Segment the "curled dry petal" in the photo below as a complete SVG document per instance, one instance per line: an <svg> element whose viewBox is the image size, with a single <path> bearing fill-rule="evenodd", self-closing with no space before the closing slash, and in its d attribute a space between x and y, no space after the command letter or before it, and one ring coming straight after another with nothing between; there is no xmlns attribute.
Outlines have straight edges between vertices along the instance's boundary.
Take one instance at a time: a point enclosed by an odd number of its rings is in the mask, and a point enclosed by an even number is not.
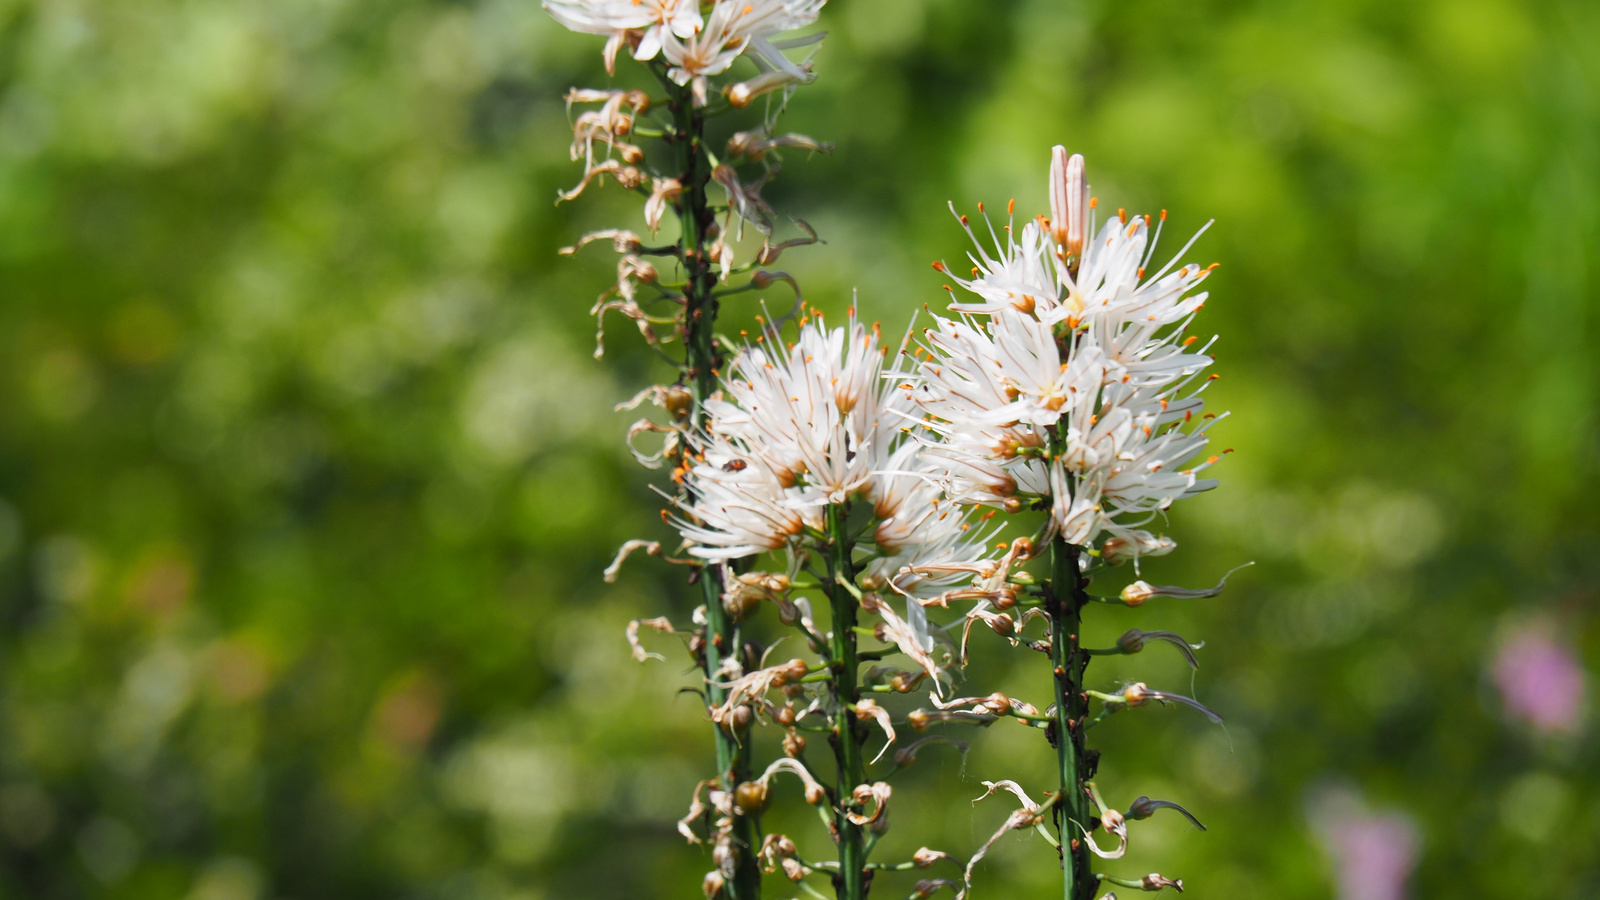
<svg viewBox="0 0 1600 900"><path fill-rule="evenodd" d="M883 638L895 644L900 651L908 656L920 666L942 687L944 672L923 645L909 624L896 613L891 606L875 593L868 593L863 596L861 608L867 611L877 613L883 620L881 630Z"/></svg>
<svg viewBox="0 0 1600 900"><path fill-rule="evenodd" d="M800 778L804 784L805 796L807 803L815 805L826 801L826 790L811 774L805 766L797 760L789 758L781 758L771 763L758 780L765 786L774 775L780 772L788 772Z"/></svg>
<svg viewBox="0 0 1600 900"><path fill-rule="evenodd" d="M1010 814L1002 825L991 835L970 860L965 868L962 889L957 892L956 900L964 900L971 887L971 879L974 867L1000 838L1009 831L1022 830L1036 826L1042 821L1044 810L1035 804L1015 782L1003 780L998 782L983 782L987 789L986 793L972 801L975 803L989 796L999 789L1007 790L1019 798L1023 806ZM1055 803L1052 797L1051 807Z"/></svg>
<svg viewBox="0 0 1600 900"><path fill-rule="evenodd" d="M858 825L866 825L878 822L887 811L887 804L892 792L891 786L883 782L876 782L869 785L865 784L857 785L852 794L852 800L859 805L864 805L869 801L874 805L870 816L865 813L846 812L846 818L852 823Z"/></svg>
<svg viewBox="0 0 1600 900"><path fill-rule="evenodd" d="M692 844L702 843L701 839L690 827L690 823L702 817L706 812L706 807L700 798L704 789L715 784L715 780L705 780L696 784L691 796L691 802L688 813L677 823L678 831Z"/></svg>
<svg viewBox="0 0 1600 900"><path fill-rule="evenodd" d="M659 469L668 456L672 455L679 445L679 431L676 427L659 425L647 418L642 418L631 425L626 434L625 443L630 453L640 465L650 469ZM649 433L667 435L660 450L653 453L646 453L638 448L633 441L637 436Z"/></svg>
<svg viewBox="0 0 1600 900"><path fill-rule="evenodd" d="M870 699L861 699L855 705L855 714L859 720L865 721L870 718L876 721L886 734L886 744L873 759L871 763L876 763L896 740L896 734L892 724L889 712Z"/></svg>
<svg viewBox="0 0 1600 900"><path fill-rule="evenodd" d="M559 255L573 255L589 243L602 240L610 240L616 252L620 254L632 254L637 252L641 245L641 240L635 233L622 229L603 229L584 234L576 244L558 249Z"/></svg>
<svg viewBox="0 0 1600 900"><path fill-rule="evenodd" d="M635 539L625 542L619 549L613 561L604 571L603 575L605 583L614 583L624 562L634 551L642 549L650 555L660 556L661 550L659 542ZM630 625L630 631L636 634L636 627ZM666 630L671 631L670 625ZM639 657L636 651L635 656Z"/></svg>
<svg viewBox="0 0 1600 900"><path fill-rule="evenodd" d="M670 621L663 617L649 619L637 619L630 621L625 632L630 645L632 655L638 662L644 662L650 659L665 660L662 655L645 651L639 641L638 632L641 625L648 626L661 633L676 633L674 628Z"/></svg>

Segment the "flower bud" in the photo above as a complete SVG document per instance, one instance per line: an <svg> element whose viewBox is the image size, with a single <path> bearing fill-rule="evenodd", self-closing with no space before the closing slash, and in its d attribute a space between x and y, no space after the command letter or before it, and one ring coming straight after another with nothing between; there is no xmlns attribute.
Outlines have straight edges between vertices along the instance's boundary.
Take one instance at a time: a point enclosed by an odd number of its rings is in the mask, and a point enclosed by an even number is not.
<svg viewBox="0 0 1600 900"><path fill-rule="evenodd" d="M999 692L994 692L982 701L982 705L987 709L996 715L1004 715L1009 714L1011 707L1011 701L1007 696Z"/></svg>
<svg viewBox="0 0 1600 900"><path fill-rule="evenodd" d="M619 184L626 189L633 190L643 185L646 177L640 170L632 166L626 166L616 171L615 176Z"/></svg>
<svg viewBox="0 0 1600 900"><path fill-rule="evenodd" d="M1131 628L1119 637L1116 646L1119 651L1124 654L1133 654L1141 652L1144 647L1144 641L1145 635L1143 631L1137 628Z"/></svg>
<svg viewBox="0 0 1600 900"><path fill-rule="evenodd" d="M1172 887L1179 892L1183 892L1183 884L1181 879L1170 879L1157 873L1150 873L1141 880L1141 888L1145 891L1159 891L1167 887Z"/></svg>
<svg viewBox="0 0 1600 900"><path fill-rule="evenodd" d="M1130 806L1126 813L1126 818L1134 820L1141 820L1150 818L1157 809L1165 808L1174 810L1182 815L1201 831L1205 831L1206 827L1191 813L1179 804L1170 801L1160 800L1153 800L1147 796L1141 795Z"/></svg>
<svg viewBox="0 0 1600 900"><path fill-rule="evenodd" d="M913 672L902 672L894 676L890 681L890 685L895 692L902 693L910 693L926 676L926 671Z"/></svg>
<svg viewBox="0 0 1600 900"><path fill-rule="evenodd" d="M785 706L779 708L772 714L772 718L779 724L786 727L792 725L795 720L795 715L792 707Z"/></svg>
<svg viewBox="0 0 1600 900"><path fill-rule="evenodd" d="M733 708L723 719L721 723L724 731L730 734L741 734L748 731L753 720L753 714L749 706L742 704Z"/></svg>
<svg viewBox="0 0 1600 900"><path fill-rule="evenodd" d="M632 108L636 114L646 111L650 106L650 98L648 94L642 90L635 89L627 91L624 95L623 104L628 107Z"/></svg>
<svg viewBox="0 0 1600 900"><path fill-rule="evenodd" d="M795 859L791 857L785 857L781 862L784 873L787 878L793 882L799 882L806 874L804 867Z"/></svg>
<svg viewBox="0 0 1600 900"><path fill-rule="evenodd" d="M857 583L863 590L872 591L881 591L887 586L888 582L882 575L876 574L863 574L857 578Z"/></svg>
<svg viewBox="0 0 1600 900"><path fill-rule="evenodd" d="M1123 692L1123 697L1129 707L1135 707L1141 705L1151 698L1152 694L1144 683L1135 683L1126 687Z"/></svg>
<svg viewBox="0 0 1600 900"><path fill-rule="evenodd" d="M725 879L719 871L713 870L706 874L702 882L702 889L708 900L713 900L722 893L725 885Z"/></svg>
<svg viewBox="0 0 1600 900"><path fill-rule="evenodd" d="M765 809L768 799L768 790L767 785L759 781L746 781L740 783L735 791L735 803L740 810L746 814L758 814Z"/></svg>
<svg viewBox="0 0 1600 900"><path fill-rule="evenodd" d="M919 732L925 730L930 721L929 713L925 710L917 709L908 714L907 721L913 730Z"/></svg>
<svg viewBox="0 0 1600 900"><path fill-rule="evenodd" d="M682 385L670 385L665 388L662 394L662 403L665 409L675 418L681 419L686 418L692 410L693 400L693 394Z"/></svg>
<svg viewBox="0 0 1600 900"><path fill-rule="evenodd" d="M1117 565L1146 556L1159 556L1170 552L1177 545L1168 537L1146 536L1133 540L1117 537L1110 538L1103 543L1101 550L1101 558L1108 564Z"/></svg>
<svg viewBox="0 0 1600 900"><path fill-rule="evenodd" d="M730 105L736 108L745 108L756 98L766 93L804 81L807 76L796 76L791 73L774 69L746 81L731 84L724 87L723 92Z"/></svg>
<svg viewBox="0 0 1600 900"><path fill-rule="evenodd" d="M1065 147L1058 145L1053 148L1050 176L1051 235L1068 255L1077 257L1082 255L1088 224L1089 201L1084 159L1081 154L1068 155Z"/></svg>
<svg viewBox="0 0 1600 900"><path fill-rule="evenodd" d="M1124 603L1131 607L1138 607L1148 600L1155 592L1154 587L1146 582L1139 580L1129 585L1122 590L1120 596Z"/></svg>
<svg viewBox="0 0 1600 900"><path fill-rule="evenodd" d="M1002 636L1010 636L1014 631L1014 621L1010 615L1005 613L999 613L987 621L993 631Z"/></svg>
<svg viewBox="0 0 1600 900"><path fill-rule="evenodd" d="M1003 586L997 591L997 595L992 602L996 609L1005 610L1012 608L1016 605L1016 589L1008 584Z"/></svg>
<svg viewBox="0 0 1600 900"><path fill-rule="evenodd" d="M926 879L916 882L911 897L917 900L925 900L934 896L941 885L938 880L929 880Z"/></svg>
<svg viewBox="0 0 1600 900"><path fill-rule="evenodd" d="M794 681L798 681L808 674L809 667L805 660L799 658L795 658L790 660L786 667L785 673L789 680Z"/></svg>
<svg viewBox="0 0 1600 900"><path fill-rule="evenodd" d="M1023 509L1023 503L1021 499L1013 496L1003 498L1001 505L1005 512L1013 514L1019 512Z"/></svg>
<svg viewBox="0 0 1600 900"><path fill-rule="evenodd" d="M1118 834L1119 830L1125 828L1125 821L1123 815L1119 812L1113 809L1108 809L1101 815L1101 822L1104 829L1108 834Z"/></svg>

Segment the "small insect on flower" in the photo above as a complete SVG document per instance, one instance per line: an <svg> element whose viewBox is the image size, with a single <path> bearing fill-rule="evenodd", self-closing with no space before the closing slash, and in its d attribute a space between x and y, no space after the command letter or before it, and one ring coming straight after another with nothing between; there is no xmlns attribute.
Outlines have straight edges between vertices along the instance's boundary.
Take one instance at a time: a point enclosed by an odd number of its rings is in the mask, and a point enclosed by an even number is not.
<svg viewBox="0 0 1600 900"><path fill-rule="evenodd" d="M730 460L721 466L722 471L727 472L735 472L742 471L748 467L748 462L742 459L735 458Z"/></svg>

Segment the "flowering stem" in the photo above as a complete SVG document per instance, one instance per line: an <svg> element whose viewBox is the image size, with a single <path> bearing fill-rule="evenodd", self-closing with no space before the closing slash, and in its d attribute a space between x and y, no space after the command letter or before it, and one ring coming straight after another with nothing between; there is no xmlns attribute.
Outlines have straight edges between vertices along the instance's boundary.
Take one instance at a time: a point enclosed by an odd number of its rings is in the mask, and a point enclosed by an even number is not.
<svg viewBox="0 0 1600 900"><path fill-rule="evenodd" d="M667 90L674 123L670 141L676 149L683 189L678 208L681 231L678 250L686 273L683 295L685 300L684 335L686 373L694 395L693 426L698 431L706 426L705 400L716 390L719 359L714 329L718 306L712 291L716 283L705 251L715 224L705 196L710 174L704 147L704 112L695 108L689 90L666 79L659 64L651 65ZM704 673L712 706L721 706L727 699L720 668L724 657L737 657L742 644L740 628L721 603L722 587L716 569L706 567L699 569L707 620ZM752 815L735 815L733 825L734 874L725 884L727 900L757 900L761 889ZM714 729L718 773L731 793L751 777L750 741L717 725Z"/></svg>
<svg viewBox="0 0 1600 900"><path fill-rule="evenodd" d="M1063 855L1064 900L1092 900L1097 889L1084 836L1092 828L1087 796L1081 784L1093 774L1094 763L1087 759L1084 737L1084 721L1088 703L1083 691L1083 677L1090 656L1079 648L1080 613L1087 600L1079 567L1079 548L1057 537L1052 543L1051 582L1046 598L1051 618L1051 653L1055 692L1054 736L1062 788L1056 812Z"/></svg>
<svg viewBox="0 0 1600 900"><path fill-rule="evenodd" d="M835 753L838 775L834 822L839 846L840 870L834 878L838 900L863 900L867 892L863 827L850 822L847 817L854 788L865 781L864 752L865 728L856 717L854 707L860 697L857 683L859 664L856 628L858 600L847 587L853 587L855 573L852 558L852 543L846 528L847 507L841 503L827 506L828 565L832 578L825 584L833 612L831 646L834 669L835 724L830 740Z"/></svg>

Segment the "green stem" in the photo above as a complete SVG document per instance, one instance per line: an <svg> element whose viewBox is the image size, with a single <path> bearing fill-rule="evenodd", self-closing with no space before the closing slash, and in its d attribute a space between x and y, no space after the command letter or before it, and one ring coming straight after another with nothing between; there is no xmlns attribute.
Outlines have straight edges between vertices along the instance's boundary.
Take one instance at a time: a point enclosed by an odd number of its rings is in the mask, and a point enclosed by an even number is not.
<svg viewBox="0 0 1600 900"><path fill-rule="evenodd" d="M705 250L715 223L706 199L710 170L704 145L704 113L694 108L690 92L664 79L674 123L672 141L676 151L683 189L678 208L681 230L679 253L685 269L684 342L688 380L695 397L693 421L696 430L704 428L707 418L704 403L716 390L720 361L714 330L718 306L713 290L716 282ZM737 656L742 645L741 629L721 604L722 585L715 569L708 567L698 570L708 620L704 673L712 706L724 704L727 690L716 685L725 679L717 673L724 657ZM735 815L733 821L734 876L726 882L725 895L729 900L759 900L760 878L755 841L755 823L752 815ZM730 793L751 777L750 741L719 727L714 727L718 775Z"/></svg>
<svg viewBox="0 0 1600 900"><path fill-rule="evenodd" d="M855 574L852 558L852 546L846 527L847 507L844 503L827 507L828 565L831 577L825 586L832 607L832 632L831 645L834 668L835 724L830 740L834 748L838 774L834 822L838 837L840 869L834 879L838 900L865 900L868 886L865 873L866 851L863 828L848 821L846 814L851 808L850 796L854 788L865 781L864 751L865 727L855 716L854 707L861 695L857 684L859 664L856 628L859 601L846 587L853 583Z"/></svg>
<svg viewBox="0 0 1600 900"><path fill-rule="evenodd" d="M1055 739L1061 783L1061 798L1057 806L1060 839L1063 850L1063 900L1093 900L1097 883L1090 866L1089 852L1083 837L1090 828L1091 816L1083 784L1092 774L1086 752L1083 727L1088 704L1083 691L1083 676L1090 657L1079 648L1080 615L1087 598L1079 568L1079 548L1058 538L1052 542L1051 581L1047 597L1051 621L1051 648L1055 693Z"/></svg>

